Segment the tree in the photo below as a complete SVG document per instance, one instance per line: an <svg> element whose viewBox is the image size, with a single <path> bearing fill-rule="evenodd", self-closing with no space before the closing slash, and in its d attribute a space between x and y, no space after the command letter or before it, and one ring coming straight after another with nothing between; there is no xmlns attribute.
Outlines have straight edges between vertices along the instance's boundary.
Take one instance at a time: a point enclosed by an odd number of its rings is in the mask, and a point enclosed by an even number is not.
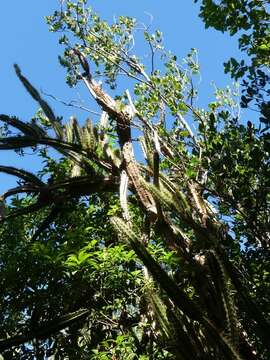
<svg viewBox="0 0 270 360"><path fill-rule="evenodd" d="M270 19L269 10L269 1L257 0L248 1L230 0L222 0L217 2L210 0L201 0L200 16L205 23L205 27L214 27L215 29L223 32L228 31L231 36L240 33L239 40L239 49L247 54L247 58L237 62L236 58L231 58L225 65L225 73L230 73L233 78L237 80L242 78L243 92L241 100L241 104L243 108L252 108L255 104L256 110L260 112L260 120L264 126L264 131L269 129L270 119L270 102L269 97L270 93L269 84L269 74L270 44L269 23Z"/></svg>
<svg viewBox="0 0 270 360"><path fill-rule="evenodd" d="M82 81L102 113L99 124L87 119L84 123L73 117L66 123L54 114L50 106L16 65L17 76L40 108L35 117L26 123L13 116L0 115L3 124L0 150L13 149L23 155L24 148L32 148L45 163L40 174L1 165L0 170L19 178L18 187L9 190L1 197L7 208L2 214L1 243L1 333L0 348L4 359L41 359L50 357L58 359L228 359L267 359L269 348L269 265L266 261L269 251L269 142L254 127L241 125L234 114L236 103L228 90L219 90L217 101L210 104L208 111L195 107L196 95L192 79L199 72L194 49L182 63L163 48L161 31L151 34L146 27L143 34L151 55L149 64L145 64L133 53L136 30L136 19L121 16L111 26L86 6L86 1L79 0L77 4L67 1L64 7L47 18L50 29L61 33L60 42L66 47L60 62L67 70L67 82L71 87ZM123 73L126 77L125 91L117 90ZM51 147L60 153L60 157L53 157L50 152ZM189 124L190 120L196 128L194 134ZM103 86L95 80L103 76ZM156 69L154 58L161 65Z"/></svg>

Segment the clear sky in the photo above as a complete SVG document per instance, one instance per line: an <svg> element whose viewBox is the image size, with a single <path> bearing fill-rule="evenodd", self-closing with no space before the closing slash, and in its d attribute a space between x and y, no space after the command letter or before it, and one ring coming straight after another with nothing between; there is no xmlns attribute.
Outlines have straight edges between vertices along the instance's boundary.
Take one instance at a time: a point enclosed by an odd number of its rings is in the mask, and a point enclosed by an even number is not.
<svg viewBox="0 0 270 360"><path fill-rule="evenodd" d="M37 110L37 105L20 84L13 70L13 64L17 63L21 68L23 72L37 88L64 100L68 101L76 99L80 96L77 89L70 89L65 83L65 70L59 65L57 57L63 51L57 41L58 35L50 33L44 20L44 16L52 14L59 6L59 2L55 0L40 1L34 0L21 1L21 0L13 1L1 1L0 8L0 42L1 46L0 69L0 113L17 116L23 120L29 120ZM229 76L225 76L223 70L223 62L232 56L237 58L241 57L237 45L237 39L210 29L205 30L203 22L198 18L199 5L190 0L169 0L165 1L143 0L132 1L122 0L94 0L89 2L95 11L107 20L112 20L114 16L127 15L134 17L146 24L149 20L149 13L153 16L153 30L157 28L163 32L166 48L175 53L180 58L184 57L192 47L198 49L201 68L200 101L201 106L205 107L213 98L213 80L218 87L224 87L232 82ZM1 151L0 156L0 164L17 166L31 170L37 169L40 165L33 156L20 158L13 152ZM77 113L76 109L67 108L56 102L49 100L57 115L64 115L64 118ZM10 177L0 174L0 192L15 184Z"/></svg>

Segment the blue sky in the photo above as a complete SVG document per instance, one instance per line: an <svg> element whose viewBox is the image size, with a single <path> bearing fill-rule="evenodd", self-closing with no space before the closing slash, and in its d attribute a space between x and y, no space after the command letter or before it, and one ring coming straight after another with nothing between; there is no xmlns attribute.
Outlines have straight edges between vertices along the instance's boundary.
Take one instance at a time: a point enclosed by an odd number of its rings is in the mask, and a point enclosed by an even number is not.
<svg viewBox="0 0 270 360"><path fill-rule="evenodd" d="M57 57L63 51L57 41L58 35L50 33L43 16L52 14L59 6L59 2L55 0L40 1L32 0L25 1L1 2L0 9L0 41L2 50L0 60L0 89L1 93L0 108L0 113L17 116L23 120L29 120L37 110L37 105L25 91L15 75L13 68L14 63L18 63L23 72L38 89L67 101L78 99L80 95L79 89L70 89L65 83L65 70L59 65ZM210 29L205 29L202 21L198 18L199 4L194 4L192 0L149 1L106 0L95 1L89 1L94 10L107 20L112 20L114 16L127 15L134 17L146 24L149 20L149 13L153 16L153 30L157 28L163 32L166 48L175 53L179 59L184 57L192 47L198 49L201 68L201 78L199 99L201 107L205 107L213 98L214 89L211 84L213 80L218 87L224 87L232 82L230 78L223 73L223 62L232 56L238 58L242 55L238 52L237 39ZM12 152L1 151L0 156L0 164L18 166L26 169L33 170L40 167L40 163L32 156L21 158ZM57 115L62 115L66 118L71 115L77 113L76 109L71 109L51 100L49 100ZM0 174L0 193L9 187L14 185L14 181L8 176Z"/></svg>

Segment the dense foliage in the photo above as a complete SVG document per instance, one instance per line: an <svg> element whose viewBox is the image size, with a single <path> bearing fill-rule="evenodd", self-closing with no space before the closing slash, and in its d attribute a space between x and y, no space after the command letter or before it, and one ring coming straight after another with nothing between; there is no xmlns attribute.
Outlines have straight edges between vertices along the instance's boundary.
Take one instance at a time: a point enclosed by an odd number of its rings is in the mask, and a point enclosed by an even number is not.
<svg viewBox="0 0 270 360"><path fill-rule="evenodd" d="M14 116L0 115L3 124L0 151L15 149L19 156L26 156L23 149L30 148L44 163L43 169L37 174L10 166L0 166L0 171L19 178L17 187L2 194L0 241L1 309L0 348L3 359L90 359L94 360L209 359L268 359L270 349L268 335L270 330L269 243L270 178L268 137L253 125L240 123L236 94L233 89L217 90L216 99L205 111L196 107L196 91L193 84L199 70L194 49L183 61L164 49L160 30L150 34L148 27L138 27L135 18L120 17L110 25L86 6L86 1L80 0L76 4L68 0L47 20L50 30L61 34L60 43L66 47L60 61L67 71L67 84L75 87L80 81L85 85L100 112L99 121L71 118L68 122L57 116L16 64L15 70L20 81L39 106L37 114L27 123ZM136 53L136 42L143 37L150 52L149 63L143 63ZM102 77L103 85L96 81Z"/></svg>
<svg viewBox="0 0 270 360"><path fill-rule="evenodd" d="M243 94L241 98L241 104L243 108L249 108L260 112L260 120L264 126L261 128L264 130L269 128L270 124L270 92L269 83L270 79L269 75L270 55L270 29L269 25L270 21L269 4L269 0L253 0L249 1L237 0L222 0L218 1L208 0L201 0L200 15L205 23L206 27L213 27L217 30L224 32L227 31L231 36L239 33L239 49L245 53L244 59L240 61L232 57L225 64L225 72L229 72L234 79L242 79L243 90Z"/></svg>

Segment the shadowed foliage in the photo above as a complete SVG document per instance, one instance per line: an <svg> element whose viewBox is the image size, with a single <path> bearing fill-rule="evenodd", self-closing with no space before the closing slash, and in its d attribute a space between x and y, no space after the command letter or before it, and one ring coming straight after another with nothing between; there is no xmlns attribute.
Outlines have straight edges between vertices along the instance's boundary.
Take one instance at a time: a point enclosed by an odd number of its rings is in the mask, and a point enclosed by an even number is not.
<svg viewBox="0 0 270 360"><path fill-rule="evenodd" d="M110 25L86 6L86 1L80 0L76 4L67 0L62 8L46 19L52 31L61 33L60 42L66 47L60 61L67 71L67 82L71 87L82 81L101 113L99 121L72 118L65 122L55 114L51 107L16 64L15 69L18 78L40 108L30 122L24 122L14 116L0 115L1 126L0 151L13 150L26 157L23 149L30 148L43 162L43 169L37 174L10 166L0 166L0 171L18 178L18 186L8 190L1 196L0 262L1 296L0 348L4 359L140 359L214 359L267 359L270 350L268 335L270 331L269 314L269 209L269 139L254 126L243 126L234 115L238 105L231 91L219 89L218 98L206 111L197 107L194 83L199 70L194 49L183 62L178 62L177 57L164 49L160 30L150 34L148 26L141 30L134 18L121 16ZM137 32L142 32L150 55L145 65L135 54ZM116 91L122 75L125 75L125 92ZM56 150L60 156L52 156L50 149ZM104 81L102 86L97 80L101 75Z"/></svg>

